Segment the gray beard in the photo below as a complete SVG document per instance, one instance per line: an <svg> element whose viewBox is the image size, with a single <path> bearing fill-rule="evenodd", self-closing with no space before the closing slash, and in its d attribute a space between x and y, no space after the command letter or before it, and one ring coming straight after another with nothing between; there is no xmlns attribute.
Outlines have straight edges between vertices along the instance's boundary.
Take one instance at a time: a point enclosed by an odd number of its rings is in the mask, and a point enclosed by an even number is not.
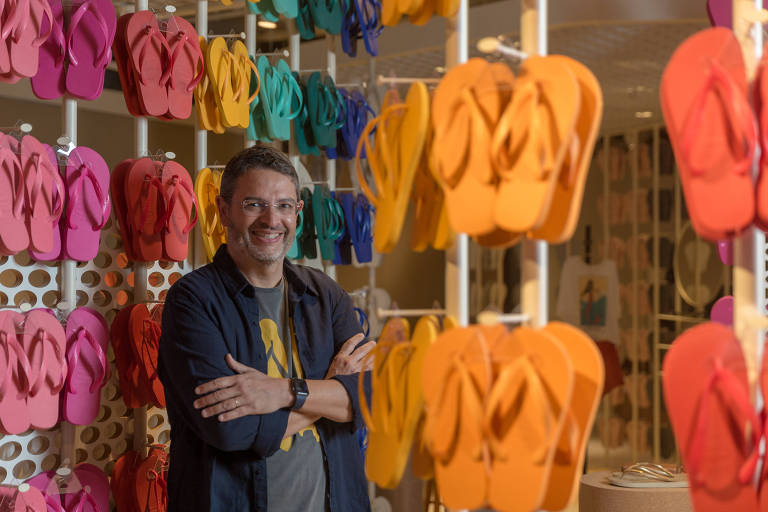
<svg viewBox="0 0 768 512"><path fill-rule="evenodd" d="M285 237L283 244L283 249L279 255L270 255L260 252L252 243L248 232L235 236L231 236L233 233L231 229L227 227L227 240L229 244L233 242L238 246L244 248L250 257L255 261L266 264L271 264L282 260L285 256L293 243L293 239L289 240Z"/></svg>

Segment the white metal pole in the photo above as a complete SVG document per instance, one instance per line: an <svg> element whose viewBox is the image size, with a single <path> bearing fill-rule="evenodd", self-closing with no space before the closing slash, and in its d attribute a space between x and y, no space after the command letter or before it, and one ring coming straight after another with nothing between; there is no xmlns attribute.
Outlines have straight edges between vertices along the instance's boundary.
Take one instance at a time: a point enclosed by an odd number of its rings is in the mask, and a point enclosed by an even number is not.
<svg viewBox="0 0 768 512"><path fill-rule="evenodd" d="M548 247L545 241L531 241L526 239L522 242L521 259L522 276L521 281L521 302L522 312L531 315L533 325L544 326L548 321ZM523 0L521 18L521 50L529 55L547 55L547 0Z"/></svg>
<svg viewBox="0 0 768 512"><path fill-rule="evenodd" d="M299 34L294 20L289 20L290 25L289 48L289 62L291 70L298 72L300 71L300 34ZM300 160L300 156L297 147L294 127L296 123L291 123L292 135L289 145L289 156L294 167L298 170ZM307 101L306 97L303 101Z"/></svg>
<svg viewBox="0 0 768 512"><path fill-rule="evenodd" d="M245 28L245 32L246 36L245 41L246 46L249 56L255 56L257 43L256 39L257 35L257 15L250 12L246 5ZM244 135L244 145L246 148L254 146L257 142L254 140L248 140L247 131Z"/></svg>
<svg viewBox="0 0 768 512"><path fill-rule="evenodd" d="M336 82L336 36L328 34L326 37L328 43L327 54L327 69L328 75ZM333 191L336 187L336 159L326 159L326 176L329 189ZM325 271L332 279L336 280L336 268L334 264L325 265Z"/></svg>
<svg viewBox="0 0 768 512"><path fill-rule="evenodd" d="M61 310L68 315L76 306L75 261L68 259L61 261L60 266L61 304ZM68 422L62 422L61 433L61 467L73 467L75 463L76 426ZM68 96L64 97L62 106L63 114L62 123L63 135L67 137L73 145L77 145L77 101Z"/></svg>
<svg viewBox="0 0 768 512"><path fill-rule="evenodd" d="M142 457L146 457L147 453L147 409L145 405L134 410L134 448ZM134 262L133 266L134 272L134 302L139 303L147 300L147 266L142 262ZM137 159L148 155L148 121L146 117L137 117L135 120L135 155ZM135 11L148 10L148 0L135 0Z"/></svg>
<svg viewBox="0 0 768 512"><path fill-rule="evenodd" d="M196 177L198 172L208 165L207 130L202 128L202 124L196 113L195 140L194 139L195 157L195 162L194 177ZM207 263L207 254L203 243L202 234L202 227L199 222L194 229L193 259L195 268L201 266ZM197 2L196 25L197 34L207 39L208 25L208 0L200 0Z"/></svg>

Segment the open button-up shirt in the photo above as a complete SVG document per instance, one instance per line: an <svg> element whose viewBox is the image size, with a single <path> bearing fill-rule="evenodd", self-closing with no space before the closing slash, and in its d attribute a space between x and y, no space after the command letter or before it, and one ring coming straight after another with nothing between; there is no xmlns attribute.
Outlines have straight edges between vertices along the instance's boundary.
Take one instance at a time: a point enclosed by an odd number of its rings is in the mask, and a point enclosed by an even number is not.
<svg viewBox="0 0 768 512"><path fill-rule="evenodd" d="M168 480L168 512L179 511L267 511L266 457L278 450L287 426L290 411L287 407L265 415L252 415L221 423L216 416L205 418L193 406L195 386L234 373L225 362L227 352L242 363L266 373L267 363L258 321L259 317L253 289L222 244L212 263L181 277L169 290L164 307L159 352L159 375L164 385L171 430L170 465ZM349 297L338 284L321 272L285 261L284 271L299 357L307 379L323 379L334 357L346 340L361 331ZM352 402L353 421L346 423L333 422L324 418L316 422L324 453L328 482L328 501L331 512L357 512L370 510L362 457L355 432L363 425L358 396L358 374L333 377L344 386ZM366 374L364 390L370 398L370 381Z"/></svg>

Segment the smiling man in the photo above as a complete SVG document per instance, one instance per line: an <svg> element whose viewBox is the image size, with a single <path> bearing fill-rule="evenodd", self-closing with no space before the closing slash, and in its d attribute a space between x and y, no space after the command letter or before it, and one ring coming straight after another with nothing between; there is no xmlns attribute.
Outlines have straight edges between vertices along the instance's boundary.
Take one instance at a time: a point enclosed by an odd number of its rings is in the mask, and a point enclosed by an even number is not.
<svg viewBox="0 0 768 512"><path fill-rule="evenodd" d="M220 218L227 231L227 243L219 248L213 262L184 276L169 290L164 308L158 370L165 387L168 415L171 425L170 469L168 479L168 511L358 512L370 509L361 453L355 431L362 425L358 393L359 372L369 369L372 342L357 346L364 340L348 295L321 271L288 263L285 256L294 240L298 215L302 208L296 171L284 154L271 148L258 146L244 150L230 160L223 173L217 204ZM369 378L365 378L365 391L370 393Z"/></svg>

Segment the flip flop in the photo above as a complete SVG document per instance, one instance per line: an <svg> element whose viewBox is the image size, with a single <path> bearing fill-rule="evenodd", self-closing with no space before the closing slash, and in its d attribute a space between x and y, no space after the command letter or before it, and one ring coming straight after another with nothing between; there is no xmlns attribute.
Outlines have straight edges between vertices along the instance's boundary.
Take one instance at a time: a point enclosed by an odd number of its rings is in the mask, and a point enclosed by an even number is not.
<svg viewBox="0 0 768 512"><path fill-rule="evenodd" d="M29 236L25 221L24 203L25 199L25 176L20 161L20 156L17 152L18 144L12 137L0 133L0 243L8 254L15 254L29 247Z"/></svg>
<svg viewBox="0 0 768 512"><path fill-rule="evenodd" d="M189 233L197 223L198 215L198 204L193 188L193 183L187 170L177 162L168 161L163 164L162 171L162 182L168 206L164 222L165 226L162 239L164 256L173 261L182 261L187 258Z"/></svg>
<svg viewBox="0 0 768 512"><path fill-rule="evenodd" d="M131 59L126 41L127 25L133 13L120 16L117 20L116 25L116 32L112 47L112 52L117 66L120 83L127 109L132 116L139 117L145 115L142 105L138 97L138 88L133 70L131 66Z"/></svg>
<svg viewBox="0 0 768 512"><path fill-rule="evenodd" d="M167 95L168 99L168 112L174 119L186 119L191 115L193 91L205 74L205 65L196 30L190 23L183 18L176 16L171 16L166 23L165 37L168 42L170 58L170 64L166 72L168 79Z"/></svg>
<svg viewBox="0 0 768 512"><path fill-rule="evenodd" d="M206 71L211 84L211 88L223 122L224 126L237 126L241 120L240 111L236 97L237 92L234 87L233 74L236 65L234 55L228 50L226 40L220 36L208 42L206 57Z"/></svg>
<svg viewBox="0 0 768 512"><path fill-rule="evenodd" d="M108 0L73 0L66 38L68 62L65 84L67 93L82 99L92 100L100 96L103 88L105 70L112 58L111 47L114 41L117 23L114 5Z"/></svg>
<svg viewBox="0 0 768 512"><path fill-rule="evenodd" d="M572 70L560 60L544 57L535 56L524 60L515 85L514 95L499 121L493 136L491 153L495 167L501 178L495 205L495 221L497 226L511 232L525 232L536 229L542 225L548 215L565 156L570 145L580 107L580 89Z"/></svg>
<svg viewBox="0 0 768 512"><path fill-rule="evenodd" d="M161 117L167 113L169 109L167 86L168 74L163 71L168 67L171 52L166 40L160 30L157 20L152 11L137 11L127 20L125 37L126 45L130 57L130 61L136 81L137 91L141 104L146 115Z"/></svg>
<svg viewBox="0 0 768 512"><path fill-rule="evenodd" d="M260 87L260 79L257 67L252 61L244 44L238 40L233 43L232 53L233 55L233 73L236 78L236 85L235 100L238 108L239 116L238 126L244 128L248 128L251 114L250 105L257 98ZM256 84L251 84L252 78L256 78Z"/></svg>
<svg viewBox="0 0 768 512"><path fill-rule="evenodd" d="M723 28L710 28L699 32L688 38L677 48L664 71L661 84L661 103L678 166L687 208L694 228L700 237L714 241L729 238L741 232L751 224L755 216L755 191L750 171L757 139L753 114L747 98L747 79L740 45L730 29ZM685 80L686 87L680 87L679 80Z"/></svg>
<svg viewBox="0 0 768 512"><path fill-rule="evenodd" d="M30 135L25 135L22 139L20 144L21 154L20 162L25 176L26 198L26 220L28 232L30 236L30 245L36 252L47 253L53 249L54 241L54 229L63 210L63 200L56 201L55 197L64 198L64 185L56 164L50 161L48 150L35 138Z"/></svg>
<svg viewBox="0 0 768 512"><path fill-rule="evenodd" d="M346 196L351 205L353 198L353 194L349 192L345 192L339 193L335 192L331 192L331 196L336 203L336 212L339 218L339 222L343 227L343 231L341 236L335 239L335 252L333 260L333 265L352 265L352 245L348 226L346 223L346 214L342 202Z"/></svg>
<svg viewBox="0 0 768 512"><path fill-rule="evenodd" d="M135 488L136 500L139 505L139 509L146 512L161 512L166 510L168 500L166 479L167 477L167 455L162 446L152 446L148 457L140 463L136 472L136 484Z"/></svg>
<svg viewBox="0 0 768 512"><path fill-rule="evenodd" d="M113 467L110 482L110 486L116 507L121 511L136 512L140 510L136 498L135 488L136 482L136 473L141 462L141 458L137 451L129 450L118 458Z"/></svg>
<svg viewBox="0 0 768 512"><path fill-rule="evenodd" d="M28 251L31 258L36 261L53 261L63 259L62 248L62 233L64 229L64 224L57 219L53 224L53 242L52 249L47 252L39 252L30 247ZM42 144L46 150L50 160L59 170L59 160L56 152L49 144ZM62 204L65 200L58 195L58 190L54 188L54 194L53 198L54 204Z"/></svg>
<svg viewBox="0 0 768 512"><path fill-rule="evenodd" d="M561 62L567 66L577 79L581 93L580 107L571 149L566 155L565 161L554 191L549 212L543 224L528 235L532 238L541 239L553 244L563 243L572 237L578 223L584 190L603 111L603 100L601 88L594 74L584 65L569 57L557 55L551 55L550 59Z"/></svg>
<svg viewBox="0 0 768 512"><path fill-rule="evenodd" d="M4 485L0 486L0 506L4 511L13 512L44 512L47 510L45 497L40 490L25 483L15 486L8 486Z"/></svg>
<svg viewBox="0 0 768 512"><path fill-rule="evenodd" d="M317 258L317 238L315 226L315 220L313 202L313 195L311 190L307 187L301 189L301 199L304 203L303 211L304 213L304 227L300 241L302 254L308 259L313 259Z"/></svg>
<svg viewBox="0 0 768 512"><path fill-rule="evenodd" d="M687 330L676 339L665 356L662 367L664 399L678 446L690 481L689 490L694 510L758 510L757 493L752 482L759 456L761 424L751 405L746 366L739 342L730 328L716 323L703 323ZM746 424L751 424L751 437L746 438Z"/></svg>
<svg viewBox="0 0 768 512"><path fill-rule="evenodd" d="M551 322L543 328L544 332L555 337L572 363L574 372L573 392L565 424L553 462L544 499L540 507L545 510L565 510L578 493L578 487L583 470L587 445L603 391L605 371L602 356L594 341L582 331L570 325L559 322Z"/></svg>
<svg viewBox="0 0 768 512"><path fill-rule="evenodd" d="M114 211L122 241L123 248L129 261L137 261L136 255L133 250L133 230L132 226L127 219L127 205L125 193L125 182L127 175L133 165L134 159L126 159L119 163L113 170L110 177L110 195Z"/></svg>
<svg viewBox="0 0 768 512"><path fill-rule="evenodd" d="M153 320L145 304L139 304L132 308L129 319L130 337L130 346L134 360L140 369L140 380L139 385L144 388L144 394L152 397L152 402L158 407L165 408L164 389L157 372L158 359L158 346L160 335L160 325Z"/></svg>
<svg viewBox="0 0 768 512"><path fill-rule="evenodd" d="M441 333L426 353L422 373L422 383L426 412L424 438L428 449L434 459L435 475L438 491L444 505L452 509L473 509L483 507L487 500L490 467L489 450L485 439L483 413L485 398L491 391L491 362L490 355L493 348L506 334L506 329L500 325L449 329Z"/></svg>
<svg viewBox="0 0 768 512"><path fill-rule="evenodd" d="M199 171L195 180L195 192L199 207L199 218L202 230L202 236L207 256L209 261L213 261L213 257L221 244L225 242L226 233L220 222L217 205L215 200L219 193L219 186L217 182L220 180L221 173L217 173L206 167Z"/></svg>
<svg viewBox="0 0 768 512"><path fill-rule="evenodd" d="M64 329L50 310L36 309L26 312L22 339L22 344L29 360L31 368L29 393L27 399L30 425L36 429L49 429L59 421L59 393L65 384L68 367L65 356L66 348L66 338Z"/></svg>
<svg viewBox="0 0 768 512"><path fill-rule="evenodd" d="M107 346L109 342L109 330L103 317L95 310L85 307L79 307L68 316L66 327L68 370L66 388L62 401L62 412L64 420L77 425L88 425L94 421L99 411L101 389L106 383L109 373L109 365L106 358Z"/></svg>
<svg viewBox="0 0 768 512"><path fill-rule="evenodd" d="M67 203L65 227L63 231L63 254L65 258L81 261L89 261L96 257L98 252L101 230L108 220L111 208L108 192L110 181L110 172L105 160L95 151L82 145L71 151L68 158L65 174L68 201Z"/></svg>
<svg viewBox="0 0 768 512"><path fill-rule="evenodd" d="M54 22L52 11L47 0L19 0L9 3L6 13L6 17L0 36L1 40L9 43L9 50L10 64L12 73L18 77L33 77L37 73L39 61L39 48L48 38ZM50 30L44 31L45 20Z"/></svg>
<svg viewBox="0 0 768 512"><path fill-rule="evenodd" d="M46 18L42 28L44 33L50 30L50 35L40 47L37 73L30 80L33 92L38 98L47 100L59 98L66 93L65 69L66 42L63 30L64 22L63 9L61 0L49 0L53 22L52 26ZM0 44L0 70L3 69L2 60L3 49L7 52L6 44Z"/></svg>
<svg viewBox="0 0 768 512"><path fill-rule="evenodd" d="M166 213L166 188L161 180L161 163L153 161L149 158L142 158L134 161L125 178L124 187L124 192L126 199L126 210L133 235L135 261L155 261L163 258L163 230Z"/></svg>
<svg viewBox="0 0 768 512"><path fill-rule="evenodd" d="M19 434L26 431L30 428L30 418L26 400L31 383L31 376L32 372L28 358L21 344L18 334L23 329L24 315L13 311L0 311L0 359L2 363L4 377L0 383L0 426L5 434Z"/></svg>
<svg viewBox="0 0 768 512"><path fill-rule="evenodd" d="M761 147L760 164L760 170L755 188L756 192L756 212L754 223L764 231L768 231L768 200L766 196L768 192L768 156L766 149L768 145L768 57L764 50L763 57L759 64L755 83L753 88L755 109L757 115ZM732 264L732 256L728 257L730 253L727 249L727 241L718 241L718 248L721 260L725 264Z"/></svg>
<svg viewBox="0 0 768 512"><path fill-rule="evenodd" d="M91 464L83 463L75 467L73 472L82 487L76 492L63 494L63 503L66 510L76 512L104 512L109 509L110 485L107 477L101 469Z"/></svg>
<svg viewBox="0 0 768 512"><path fill-rule="evenodd" d="M301 249L300 239L302 235L304 227L304 215L303 210L300 210L298 216L297 225L293 242L286 256L290 259L296 260L304 258Z"/></svg>

